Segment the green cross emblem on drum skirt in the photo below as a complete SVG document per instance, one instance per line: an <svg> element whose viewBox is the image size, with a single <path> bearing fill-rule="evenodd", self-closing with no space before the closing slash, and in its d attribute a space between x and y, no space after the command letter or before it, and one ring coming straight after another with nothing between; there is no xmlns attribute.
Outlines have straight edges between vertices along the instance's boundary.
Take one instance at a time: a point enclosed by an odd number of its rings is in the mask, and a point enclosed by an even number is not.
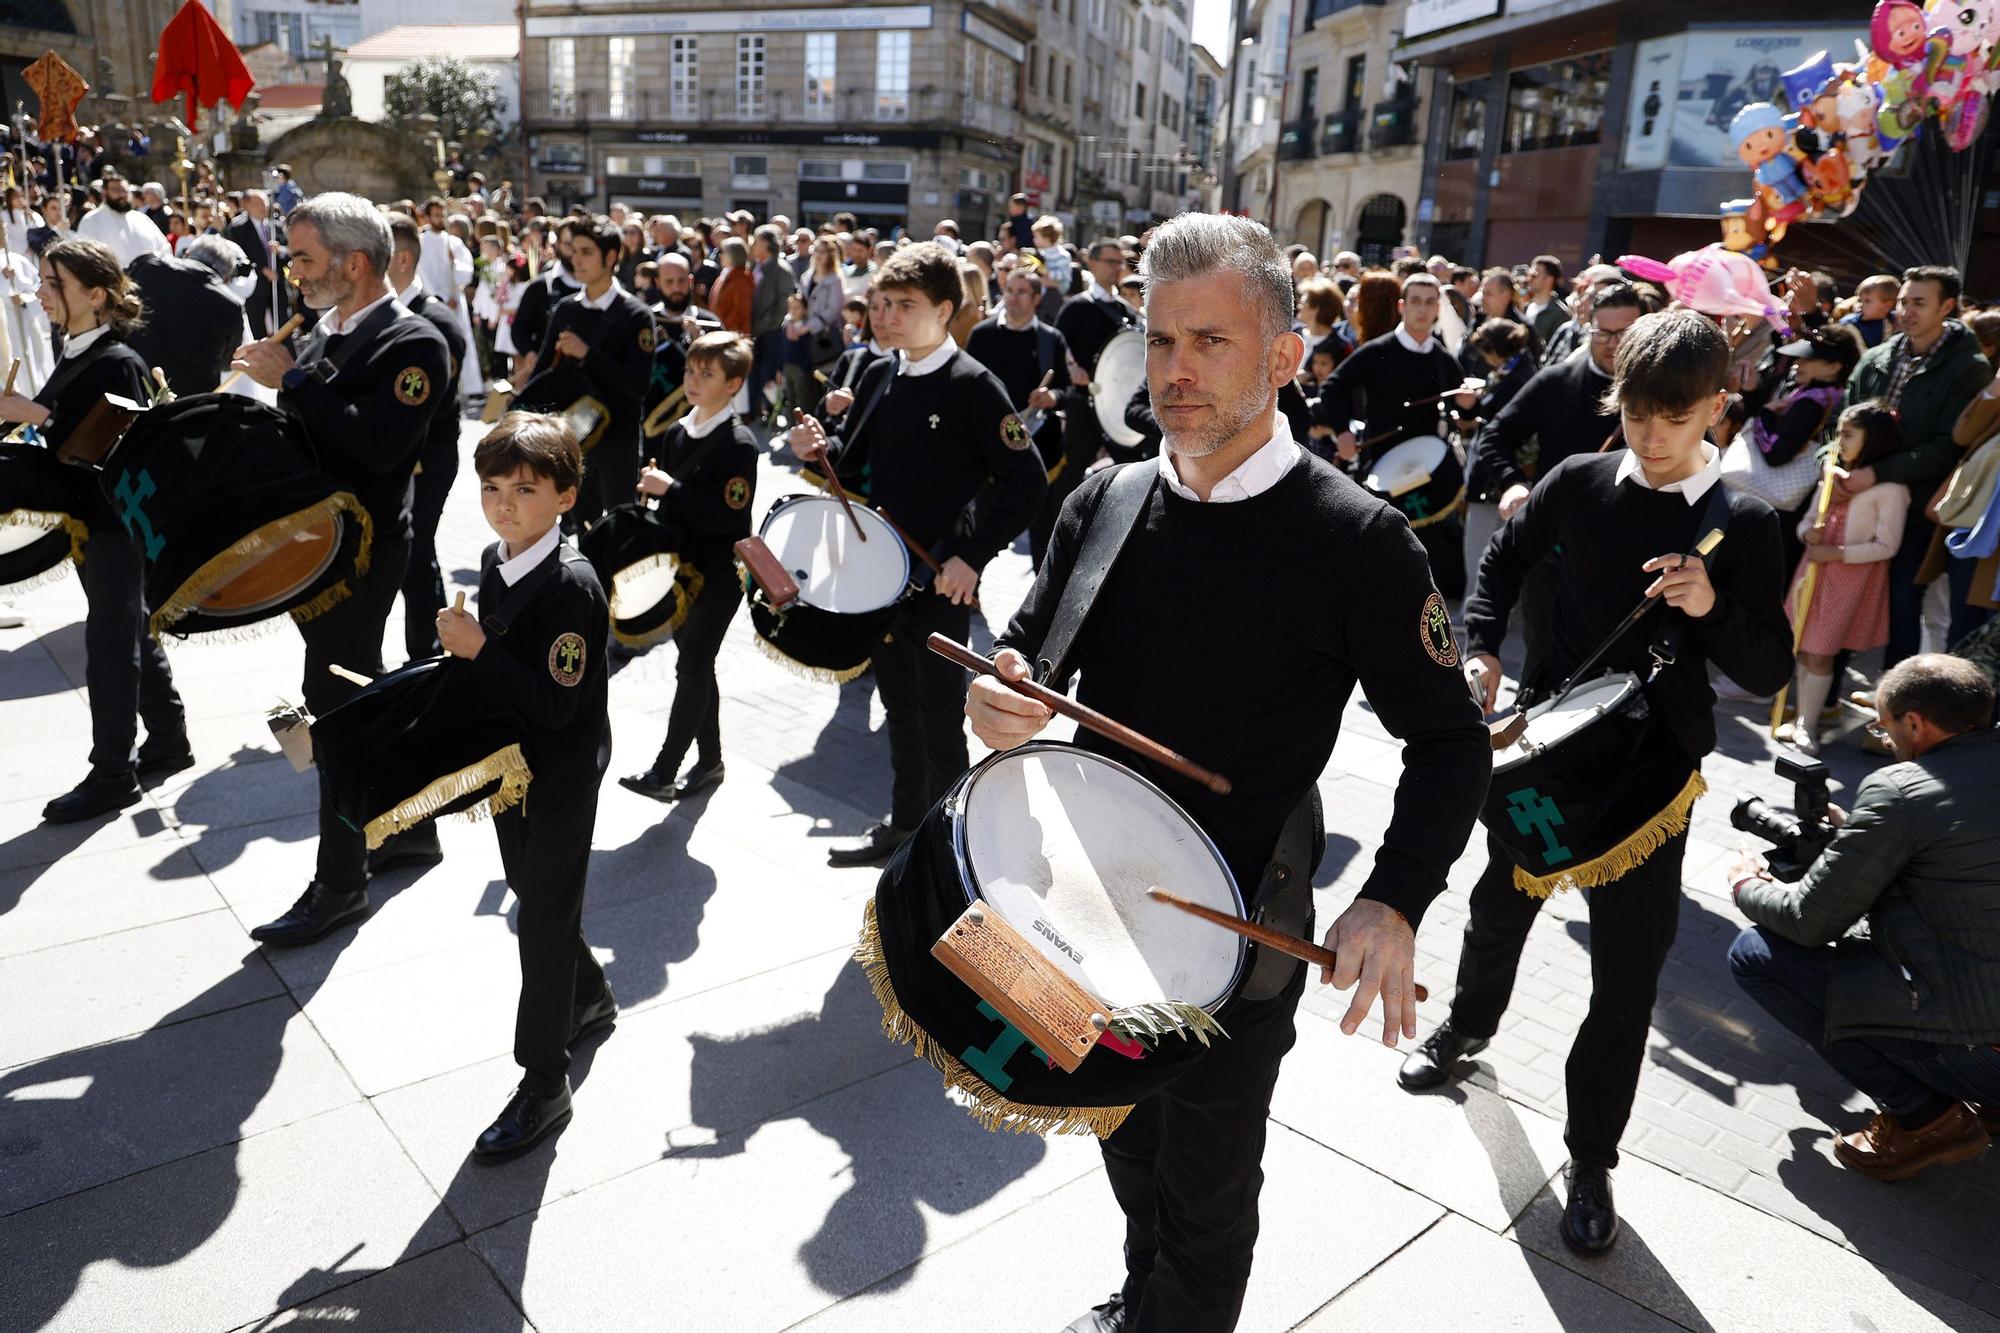
<svg viewBox="0 0 2000 1333"><path fill-rule="evenodd" d="M1574 853L1559 841L1555 832L1556 827L1566 822L1555 801L1531 787L1508 793L1508 813L1517 831L1524 835L1537 832L1544 841L1543 859L1550 866L1560 865L1574 859Z"/></svg>
<svg viewBox="0 0 2000 1333"><path fill-rule="evenodd" d="M1431 506L1428 497L1420 493L1413 493L1404 499L1403 506L1408 514L1413 517L1421 518L1429 516Z"/></svg>
<svg viewBox="0 0 2000 1333"><path fill-rule="evenodd" d="M157 488L149 470L142 470L137 476L136 485L132 473L122 473L113 493L113 499L119 504L119 516L123 525L132 536L139 537L143 528L144 553L148 562L157 560L166 543L165 538L157 534L143 507L144 501L156 493Z"/></svg>

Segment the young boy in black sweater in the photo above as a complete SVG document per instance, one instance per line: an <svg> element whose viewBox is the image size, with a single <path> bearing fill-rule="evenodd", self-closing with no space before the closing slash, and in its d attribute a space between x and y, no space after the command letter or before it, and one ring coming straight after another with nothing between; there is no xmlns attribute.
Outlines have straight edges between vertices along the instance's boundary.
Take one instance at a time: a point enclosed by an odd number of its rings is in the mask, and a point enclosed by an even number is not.
<svg viewBox="0 0 2000 1333"><path fill-rule="evenodd" d="M588 560L563 541L558 519L575 505L582 468L580 448L568 425L559 417L518 412L508 414L477 446L474 456L484 513L500 540L483 554L478 617L449 607L437 613L437 631L445 652L473 663L470 674L514 710L523 724L523 750L533 776L524 803L494 817L507 883L519 902L518 935L522 972L514 1054L524 1073L518 1089L474 1146L475 1158L490 1163L520 1155L568 1120L571 1114L570 1047L616 1021L614 1000L580 927L598 789L610 752L606 656L609 622L606 596Z"/></svg>
<svg viewBox="0 0 2000 1333"><path fill-rule="evenodd" d="M1661 717L1672 759L1691 777L1716 742L1708 661L1748 688L1771 693L1787 682L1792 665L1777 517L1761 500L1729 495L1723 541L1707 558L1686 554L1709 525L1705 505L1720 482L1720 454L1705 436L1724 411L1729 347L1715 323L1691 310L1674 310L1639 318L1621 342L1607 403L1620 414L1627 450L1567 457L1548 473L1488 546L1466 609L1468 680L1491 712L1501 676L1498 651L1525 576L1536 563L1559 552L1546 655L1522 686L1524 697L1546 698L1577 670L1643 596L1667 603L1605 653L1603 669L1646 673L1660 615L1682 618L1677 655L1647 685L1646 701ZM1680 874L1687 836L1684 824L1633 868L1589 891L1593 994L1567 1063L1570 1190L1561 1230L1568 1245L1583 1254L1603 1254L1616 1240L1618 1224L1609 1179L1641 1071L1658 978L1678 925ZM1489 838L1489 863L1473 889L1451 1016L1404 1062L1399 1081L1411 1090L1437 1087L1455 1076L1459 1059L1485 1048L1507 1006L1523 945L1543 899L1514 887L1514 867L1499 841Z"/></svg>
<svg viewBox="0 0 2000 1333"><path fill-rule="evenodd" d="M734 562L733 544L751 534L750 509L754 496L757 447L754 435L731 411L731 403L752 371L753 357L749 341L728 331L701 336L688 351L682 387L691 411L666 432L661 467L645 468L638 487L643 494L661 497L655 519L678 533L678 557L702 572L702 587L674 636L677 652L675 693L662 748L648 771L618 779L625 788L664 802L678 801L723 781L719 731L719 699L715 663L728 627L744 599ZM685 776L675 777L691 743L696 749L696 764Z"/></svg>
<svg viewBox="0 0 2000 1333"><path fill-rule="evenodd" d="M537 366L544 371L552 369L559 358L577 366L608 414L609 420L591 450L576 515L587 523L630 497L640 468L641 405L650 378L657 335L650 308L616 282L616 269L622 246L619 229L604 219L577 222L571 233L571 267L582 288L555 306L543 336Z"/></svg>

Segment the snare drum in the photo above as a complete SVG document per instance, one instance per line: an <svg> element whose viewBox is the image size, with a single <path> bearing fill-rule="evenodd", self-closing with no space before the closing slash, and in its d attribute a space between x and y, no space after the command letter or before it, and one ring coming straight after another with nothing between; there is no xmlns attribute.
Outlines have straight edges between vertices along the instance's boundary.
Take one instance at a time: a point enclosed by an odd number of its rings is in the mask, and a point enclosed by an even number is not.
<svg viewBox="0 0 2000 1333"><path fill-rule="evenodd" d="M1134 1103L1171 1082L1208 1049L1196 1030L1214 1040L1226 1039L1211 1030L1247 975L1245 940L1145 896L1154 885L1235 916L1244 916L1243 897L1221 853L1181 807L1146 778L1114 760L1065 744L1033 743L991 756L962 777L892 860L877 886L858 952L884 1010L884 1030L934 1063L989 1129L1110 1134ZM1101 1004L1112 1031L1069 1073L1056 1067L930 953L933 946L973 901L981 901ZM1166 1035L1153 1035L1142 1014L1173 1024Z"/></svg>
<svg viewBox="0 0 2000 1333"><path fill-rule="evenodd" d="M1441 437L1425 435L1405 440L1380 452L1361 484L1372 493L1403 511L1413 529L1422 528L1441 521L1458 512L1466 500L1465 470L1456 450Z"/></svg>
<svg viewBox="0 0 2000 1333"><path fill-rule="evenodd" d="M84 515L86 475L60 462L48 448L19 441L0 442L0 590L29 588L59 576L68 563L80 562L86 549L87 523Z"/></svg>
<svg viewBox="0 0 2000 1333"><path fill-rule="evenodd" d="M794 667L837 681L851 680L865 671L898 603L910 593L911 557L899 534L877 512L850 496L851 512L867 532L867 541L860 540L839 500L826 494L795 494L779 498L765 518L757 534L799 585L799 596L782 610L774 610L754 591L750 598L751 619L758 641L770 653Z"/></svg>
<svg viewBox="0 0 2000 1333"><path fill-rule="evenodd" d="M704 574L691 563L682 563L675 548L680 538L673 528L658 521L655 512L633 502L612 508L577 541L580 551L590 560L608 596L612 633L619 643L635 648L647 647L671 637L681 625L704 585Z"/></svg>
<svg viewBox="0 0 2000 1333"><path fill-rule="evenodd" d="M570 426L578 441L581 450L587 457L610 423L610 411L599 397L595 384L575 361L559 357L545 368L539 369L518 391L509 405L509 410L550 414L563 418Z"/></svg>
<svg viewBox="0 0 2000 1333"><path fill-rule="evenodd" d="M1114 335L1104 346L1097 361L1090 389L1094 410L1105 437L1114 445L1131 448L1141 444L1145 437L1125 424L1125 411L1134 394L1146 384L1145 339L1139 330L1125 329Z"/></svg>
<svg viewBox="0 0 2000 1333"><path fill-rule="evenodd" d="M205 394L183 397L149 409L138 418L106 457L98 484L146 559L146 596L154 635L238 630L284 614L303 623L349 597L351 578L367 571L372 535L371 521L357 498L319 470L301 425L287 413L239 394Z"/></svg>
<svg viewBox="0 0 2000 1333"><path fill-rule="evenodd" d="M1527 709L1527 725L1512 744L1494 753L1494 771L1480 819L1514 863L1514 886L1538 898L1562 889L1596 887L1622 876L1683 829L1705 784L1650 706L1640 676L1622 672L1581 684L1558 703L1554 698Z"/></svg>

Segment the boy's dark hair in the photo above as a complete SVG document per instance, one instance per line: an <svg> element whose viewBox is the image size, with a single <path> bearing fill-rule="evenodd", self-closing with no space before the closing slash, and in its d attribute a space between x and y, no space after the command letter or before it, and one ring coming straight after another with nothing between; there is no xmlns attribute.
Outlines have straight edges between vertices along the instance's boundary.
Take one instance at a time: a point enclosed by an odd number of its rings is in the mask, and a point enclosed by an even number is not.
<svg viewBox="0 0 2000 1333"><path fill-rule="evenodd" d="M1603 400L1604 412L1627 414L1636 420L1680 416L1690 413L1723 390L1730 356L1729 344L1713 320L1690 309L1673 309L1642 316L1629 328L1617 352L1612 383Z"/></svg>
<svg viewBox="0 0 2000 1333"><path fill-rule="evenodd" d="M1543 254L1535 257L1531 262L1531 267L1541 271L1551 277L1560 285L1565 275L1564 267L1560 259L1553 255Z"/></svg>
<svg viewBox="0 0 2000 1333"><path fill-rule="evenodd" d="M1414 257L1406 256L1392 261L1391 272L1400 280L1421 275L1431 277L1426 271L1422 260ZM1434 277L1431 284L1436 285Z"/></svg>
<svg viewBox="0 0 2000 1333"><path fill-rule="evenodd" d="M421 230L414 219L403 213L393 212L386 215L392 242L392 253L406 253L421 256Z"/></svg>
<svg viewBox="0 0 2000 1333"><path fill-rule="evenodd" d="M949 304L954 318L961 307L964 297L956 258L936 242L924 242L901 248L883 262L874 278L874 286L885 290L915 289L933 304Z"/></svg>
<svg viewBox="0 0 2000 1333"><path fill-rule="evenodd" d="M1593 312L1611 309L1623 309L1644 310L1644 303L1638 290L1632 284L1613 279L1598 284L1591 290L1589 301Z"/></svg>
<svg viewBox="0 0 2000 1333"><path fill-rule="evenodd" d="M854 311L865 314L867 310L867 302L858 297L847 297L842 304L843 312Z"/></svg>
<svg viewBox="0 0 2000 1333"><path fill-rule="evenodd" d="M1955 267L1943 265L1920 265L1905 269L1902 275L1903 282L1931 281L1939 284L1942 300L1956 301L1960 297L1962 289L1961 275Z"/></svg>
<svg viewBox="0 0 2000 1333"><path fill-rule="evenodd" d="M1837 427L1844 429L1851 425L1862 431L1863 445L1855 460L1845 465L1850 471L1862 467L1871 467L1902 449L1902 439L1895 414L1882 399L1869 399L1849 405L1840 414Z"/></svg>
<svg viewBox="0 0 2000 1333"><path fill-rule="evenodd" d="M720 368L726 380L746 381L752 372L753 354L751 343L740 335L727 331L715 331L701 336L690 346L686 356L687 364L691 367L697 364L712 364Z"/></svg>
<svg viewBox="0 0 2000 1333"><path fill-rule="evenodd" d="M606 265L615 264L623 253L622 228L601 216L591 216L577 220L571 235L572 246L579 240L587 240L598 248Z"/></svg>
<svg viewBox="0 0 2000 1333"><path fill-rule="evenodd" d="M1876 701L1884 719L1916 712L1949 736L1987 728L1993 720L1994 687L1983 671L1969 659L1934 653L1909 657L1885 673L1877 684Z"/></svg>
<svg viewBox="0 0 2000 1333"><path fill-rule="evenodd" d="M523 467L551 481L559 492L577 488L584 468L579 443L568 421L560 415L511 410L476 445L473 459L475 472L481 480L509 476Z"/></svg>
<svg viewBox="0 0 2000 1333"><path fill-rule="evenodd" d="M1505 319L1489 318L1479 325L1470 336L1469 341L1476 350L1498 356L1504 361L1524 351L1527 347L1529 331L1526 326Z"/></svg>

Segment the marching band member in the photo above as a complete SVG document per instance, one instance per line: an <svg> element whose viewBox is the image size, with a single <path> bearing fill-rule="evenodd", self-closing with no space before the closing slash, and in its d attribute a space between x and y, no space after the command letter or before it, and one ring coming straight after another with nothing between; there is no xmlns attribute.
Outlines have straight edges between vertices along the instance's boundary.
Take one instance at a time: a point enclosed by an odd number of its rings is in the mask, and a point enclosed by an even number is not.
<svg viewBox="0 0 2000 1333"><path fill-rule="evenodd" d="M1057 414L1058 398L1056 390L1039 386L1047 375L1066 377L1069 348L1059 331L1037 319L1035 312L1041 289L1033 274L1017 267L1004 281L1002 311L974 326L963 350L994 373L1007 388L1018 414L1043 413L1043 420L1033 436L1045 466L1053 468L1062 456L1063 421Z"/></svg>
<svg viewBox="0 0 2000 1333"><path fill-rule="evenodd" d="M638 480L641 426L640 407L650 376L656 335L652 313L643 302L619 285L614 272L622 243L618 228L600 220L579 220L571 233L571 266L583 288L557 305L544 332L536 364L546 370L560 357L576 364L597 393L610 418L587 460L584 487L575 515L587 523L631 496Z"/></svg>

